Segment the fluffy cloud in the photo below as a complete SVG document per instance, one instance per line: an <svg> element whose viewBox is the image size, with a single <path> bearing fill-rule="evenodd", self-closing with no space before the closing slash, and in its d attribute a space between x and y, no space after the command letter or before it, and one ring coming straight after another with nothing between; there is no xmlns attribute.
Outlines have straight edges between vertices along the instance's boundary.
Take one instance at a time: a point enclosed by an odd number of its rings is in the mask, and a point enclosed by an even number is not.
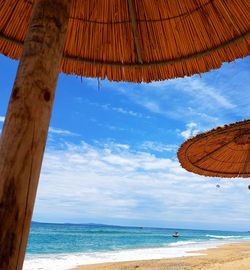
<svg viewBox="0 0 250 270"><path fill-rule="evenodd" d="M0 116L0 124L2 122L3 123L5 119L5 117L4 116Z"/></svg>
<svg viewBox="0 0 250 270"><path fill-rule="evenodd" d="M185 130L181 132L180 133L181 136L185 139L187 139L196 135L201 131L197 128L199 126L195 123L193 122L189 122L191 123L186 124L186 130Z"/></svg>
<svg viewBox="0 0 250 270"><path fill-rule="evenodd" d="M240 225L242 219L249 221L248 209L244 206L250 203L248 192L242 179L235 182L200 177L186 172L182 169L174 158L160 158L145 151L136 151L127 146L118 144L92 145L83 142L79 144L71 144L65 143L64 147L56 150L48 148L44 160L34 219L52 221L91 222L97 219L104 223L137 224L147 224L153 226L157 226L165 224L171 224L178 227L182 224L196 224L192 227L199 227L209 223L218 227L234 220L234 226ZM216 188L216 181L220 181L221 189Z"/></svg>

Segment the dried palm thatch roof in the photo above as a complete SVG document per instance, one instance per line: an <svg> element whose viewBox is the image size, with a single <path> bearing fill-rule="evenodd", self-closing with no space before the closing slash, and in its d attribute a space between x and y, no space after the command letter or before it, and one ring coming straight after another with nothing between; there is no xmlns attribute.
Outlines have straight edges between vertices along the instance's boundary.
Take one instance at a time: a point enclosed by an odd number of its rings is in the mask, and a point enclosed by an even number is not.
<svg viewBox="0 0 250 270"><path fill-rule="evenodd" d="M249 18L250 4L249 0L122 0L74 0L71 12L69 25L63 59L61 65L61 71L70 74L75 74L83 76L106 78L117 81L149 82L153 80L161 80L178 77L182 77L204 72L220 67L223 62L229 62L250 54L250 22ZM14 59L20 58L34 0L0 0L0 52Z"/></svg>
<svg viewBox="0 0 250 270"><path fill-rule="evenodd" d="M196 136L183 143L178 152L178 157L182 167L191 172L206 176L226 177L230 178L235 177L244 177L242 178L250 177L250 120L243 121L222 127L219 127L210 131Z"/></svg>

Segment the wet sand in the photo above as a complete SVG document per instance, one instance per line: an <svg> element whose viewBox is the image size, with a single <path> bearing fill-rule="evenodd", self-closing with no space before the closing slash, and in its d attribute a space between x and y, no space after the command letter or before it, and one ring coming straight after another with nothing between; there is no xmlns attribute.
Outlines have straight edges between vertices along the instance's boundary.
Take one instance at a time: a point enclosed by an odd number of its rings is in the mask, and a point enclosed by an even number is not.
<svg viewBox="0 0 250 270"><path fill-rule="evenodd" d="M214 248L206 250L198 251L198 253L205 254L200 256L193 256L191 251L189 257L185 257L170 259L152 260L136 261L126 262L112 263L108 263L92 265L87 265L76 268L73 270L141 270L250 270L250 242L244 242L242 243L228 244L218 248Z"/></svg>

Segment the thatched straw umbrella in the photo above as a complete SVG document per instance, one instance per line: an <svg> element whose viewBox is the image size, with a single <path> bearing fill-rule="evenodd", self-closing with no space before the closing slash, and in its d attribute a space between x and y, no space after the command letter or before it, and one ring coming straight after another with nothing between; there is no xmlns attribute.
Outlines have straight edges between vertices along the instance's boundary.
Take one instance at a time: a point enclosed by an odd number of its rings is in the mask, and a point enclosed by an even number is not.
<svg viewBox="0 0 250 270"><path fill-rule="evenodd" d="M182 167L189 171L205 176L222 177L230 178L237 177L245 178L250 177L250 119L222 127L219 127L210 131L200 134L190 139L183 143L178 152L178 157Z"/></svg>
<svg viewBox="0 0 250 270"><path fill-rule="evenodd" d="M54 97L57 79L60 71L70 74L77 74L83 76L106 78L117 81L147 82L185 76L208 71L221 66L222 62L230 61L249 54L250 29L248 0L136 0L0 0L0 52L14 59L21 59L10 101L0 143L0 257L0 269L21 269L23 262L32 213Z"/></svg>

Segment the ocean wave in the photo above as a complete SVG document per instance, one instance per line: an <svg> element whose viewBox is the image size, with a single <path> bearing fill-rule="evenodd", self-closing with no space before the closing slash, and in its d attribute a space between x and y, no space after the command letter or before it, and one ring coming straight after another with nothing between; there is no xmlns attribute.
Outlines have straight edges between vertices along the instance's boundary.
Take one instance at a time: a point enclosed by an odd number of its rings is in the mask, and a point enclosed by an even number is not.
<svg viewBox="0 0 250 270"><path fill-rule="evenodd" d="M215 237L214 240L219 237L221 238L216 241L178 241L174 243L171 243L163 247L153 248L129 249L120 250L115 251L95 252L81 253L53 254L41 255L27 255L25 259L24 266L23 270L68 270L76 267L81 265L85 265L102 263L117 262L130 261L143 260L164 259L189 256L191 251L193 256L203 255L200 251L205 250L209 248L214 248L219 246L225 244L225 239L232 238L236 238L239 236L230 236L210 235L206 235L209 237Z"/></svg>
<svg viewBox="0 0 250 270"><path fill-rule="evenodd" d="M187 244L188 240L183 246L169 246L158 248L153 248L135 249L104 252L83 253L61 254L35 255L30 255L26 257L23 270L68 270L81 265L96 264L100 263L117 262L143 260L163 259L181 257L190 256L189 252L196 252L202 250L212 247L216 247L217 245L206 243L193 245L189 242L190 245ZM193 256L203 255L199 252L200 253L192 253L192 257Z"/></svg>
<svg viewBox="0 0 250 270"><path fill-rule="evenodd" d="M196 244L199 242L191 241L179 241L177 242L168 244L168 246L173 247L182 246L187 245Z"/></svg>
<svg viewBox="0 0 250 270"><path fill-rule="evenodd" d="M229 239L238 238L242 238L239 236L232 236L234 235L229 236L215 235L213 235L207 234L206 237L214 238L219 239Z"/></svg>

